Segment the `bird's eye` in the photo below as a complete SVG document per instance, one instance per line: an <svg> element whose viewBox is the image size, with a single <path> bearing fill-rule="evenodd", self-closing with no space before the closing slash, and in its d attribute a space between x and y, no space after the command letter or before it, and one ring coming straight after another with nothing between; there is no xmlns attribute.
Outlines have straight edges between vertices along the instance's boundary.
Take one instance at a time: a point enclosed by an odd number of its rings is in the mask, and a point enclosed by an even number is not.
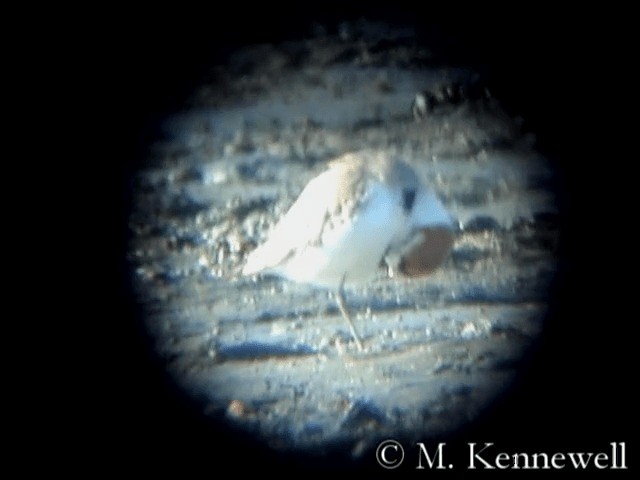
<svg viewBox="0 0 640 480"><path fill-rule="evenodd" d="M412 208L414 204L416 192L415 189L404 189L403 192L403 207L407 212L411 211Z"/></svg>

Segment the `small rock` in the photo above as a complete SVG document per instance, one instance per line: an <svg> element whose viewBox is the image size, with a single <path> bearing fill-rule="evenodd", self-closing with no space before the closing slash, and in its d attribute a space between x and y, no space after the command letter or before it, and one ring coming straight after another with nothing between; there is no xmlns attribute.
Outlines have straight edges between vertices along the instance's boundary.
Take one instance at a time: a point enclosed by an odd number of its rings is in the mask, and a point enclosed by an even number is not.
<svg viewBox="0 0 640 480"><path fill-rule="evenodd" d="M385 413L376 405L370 401L358 400L351 405L351 407L346 415L343 425L348 428L356 428L366 426L378 426L384 423L387 419Z"/></svg>
<svg viewBox="0 0 640 480"><path fill-rule="evenodd" d="M234 399L229 404L226 411L227 416L234 419L241 420L250 420L255 419L256 415L256 411L240 400Z"/></svg>

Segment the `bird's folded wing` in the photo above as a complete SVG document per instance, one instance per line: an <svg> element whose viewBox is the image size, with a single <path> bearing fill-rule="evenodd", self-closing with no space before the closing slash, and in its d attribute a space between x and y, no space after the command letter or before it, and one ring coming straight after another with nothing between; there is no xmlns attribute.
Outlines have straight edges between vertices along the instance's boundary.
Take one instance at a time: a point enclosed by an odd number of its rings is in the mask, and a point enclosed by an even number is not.
<svg viewBox="0 0 640 480"><path fill-rule="evenodd" d="M297 254L309 246L318 245L321 241L322 233L329 216L330 210L334 209L335 203L331 198L336 196L335 188L325 172L309 182L295 202L270 233L266 242L256 248L249 256L243 270L244 276L275 269L283 263L290 257Z"/></svg>

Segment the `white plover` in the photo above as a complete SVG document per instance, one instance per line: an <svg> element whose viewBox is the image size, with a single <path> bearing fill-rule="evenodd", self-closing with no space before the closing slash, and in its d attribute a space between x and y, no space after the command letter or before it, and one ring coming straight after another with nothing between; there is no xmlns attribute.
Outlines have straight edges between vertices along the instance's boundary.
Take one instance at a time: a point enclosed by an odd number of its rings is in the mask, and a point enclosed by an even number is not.
<svg viewBox="0 0 640 480"><path fill-rule="evenodd" d="M259 273L276 275L294 281L337 290L336 299L340 310L347 321L359 351L362 346L345 305L343 285L365 283L380 274L382 264L387 266L389 275L421 276L432 271L446 258L453 241L452 218L434 193L421 183L414 169L404 162L396 160L385 154L366 151L346 154L330 162L328 169L310 181L290 208L270 232L266 241L249 254L242 272L246 276Z"/></svg>

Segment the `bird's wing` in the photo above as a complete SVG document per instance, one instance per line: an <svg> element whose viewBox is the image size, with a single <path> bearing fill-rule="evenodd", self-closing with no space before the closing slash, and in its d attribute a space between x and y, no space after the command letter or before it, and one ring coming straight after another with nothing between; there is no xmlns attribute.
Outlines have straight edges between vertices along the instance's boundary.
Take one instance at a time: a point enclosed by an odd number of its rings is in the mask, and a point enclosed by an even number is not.
<svg viewBox="0 0 640 480"><path fill-rule="evenodd" d="M249 275L276 268L297 252L309 247L320 243L323 231L332 211L335 207L336 185L331 180L329 172L324 172L310 181L290 208L273 229L264 243L256 248L249 256L243 270L243 274Z"/></svg>

